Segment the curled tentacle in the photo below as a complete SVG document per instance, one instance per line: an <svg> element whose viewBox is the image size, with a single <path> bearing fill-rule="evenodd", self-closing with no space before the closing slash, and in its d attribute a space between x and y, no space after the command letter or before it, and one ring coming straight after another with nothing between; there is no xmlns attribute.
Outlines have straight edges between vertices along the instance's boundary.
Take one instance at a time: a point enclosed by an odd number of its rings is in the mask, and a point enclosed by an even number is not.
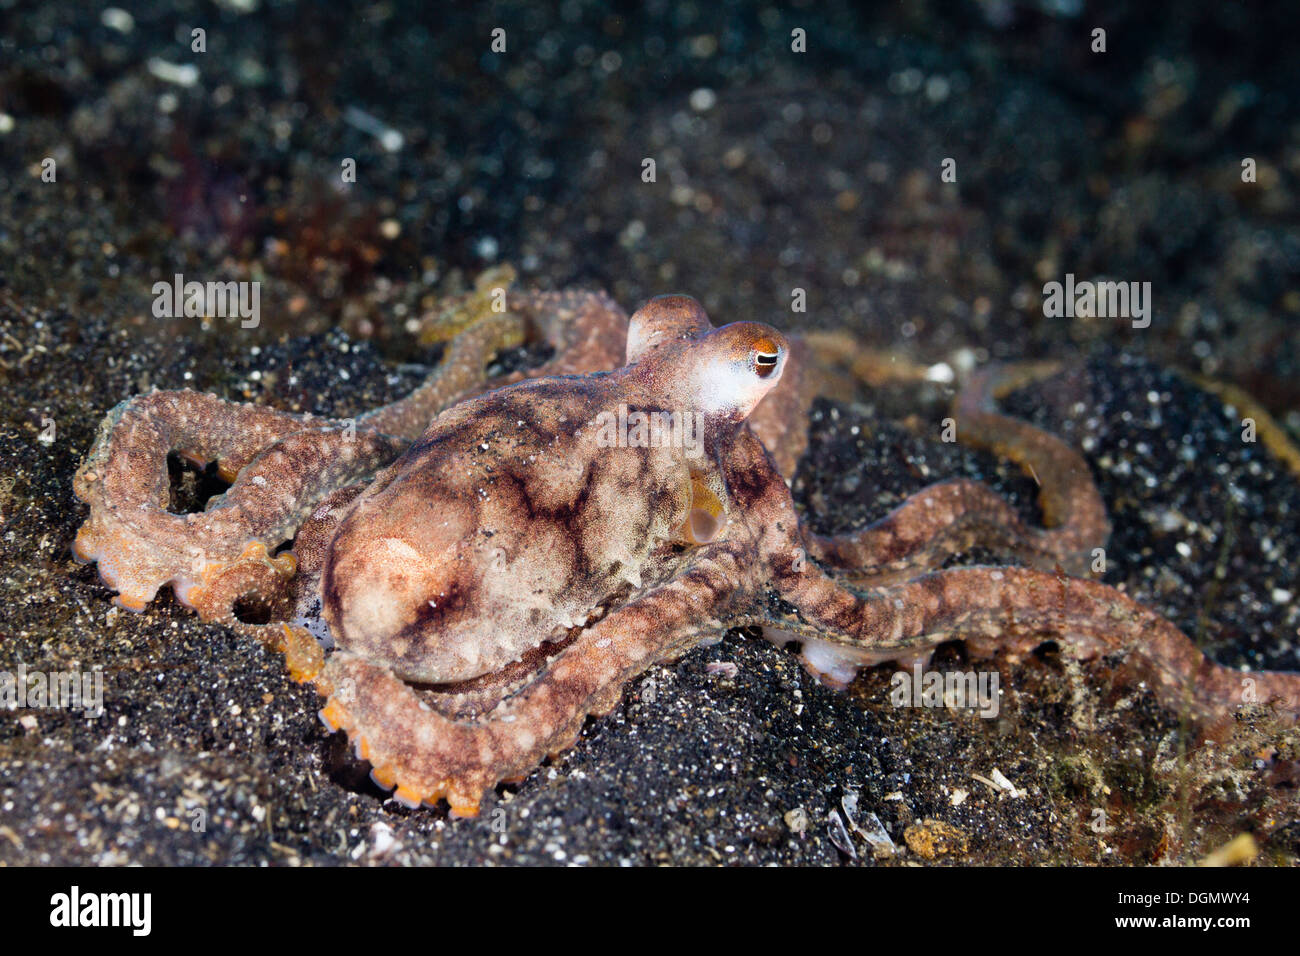
<svg viewBox="0 0 1300 956"><path fill-rule="evenodd" d="M1005 500L980 482L960 479L939 483L912 496L887 516L859 531L832 535L804 534L810 555L824 563L876 584L936 567L952 554L976 545L1000 547L1032 566L1048 569L1058 565L1074 575L1088 575L1094 549L1105 546L1110 531L1105 506L1082 456L1060 439L1027 423L996 411L996 398L1056 370L1054 365L1028 364L980 369L959 394L954 405L958 440L988 449L1021 465L1040 485L1039 501L1047 528L1027 526Z"/></svg>
<svg viewBox="0 0 1300 956"><path fill-rule="evenodd" d="M1055 550L1050 530L1027 527L1007 501L983 483L966 479L954 479L932 485L911 496L883 518L857 531L832 535L804 532L810 555L850 579L866 584L879 585L937 568L950 556L976 546L995 548L1011 554L1027 564L1047 570L1058 564L1085 573L1089 552Z"/></svg>
<svg viewBox="0 0 1300 956"><path fill-rule="evenodd" d="M258 574L268 555L291 537L319 499L391 462L408 446L411 437L384 433L383 427L419 434L440 405L483 383L486 363L510 341L518 320L497 316L466 331L432 375L411 396L363 417L361 426L229 401L191 391L157 391L125 401L108 414L74 481L75 494L92 508L74 543L74 554L82 561L97 561L103 581L118 591L118 605L141 611L164 584L174 583L179 598L209 618L227 618L230 606L203 591L229 592L232 581ZM226 494L213 498L202 513L179 515L168 512L169 484L167 457L172 451L200 464L216 460L221 477L233 482ZM282 557L273 560L272 580L293 575Z"/></svg>
<svg viewBox="0 0 1300 956"><path fill-rule="evenodd" d="M323 420L223 400L189 391L152 393L129 400L113 410L102 425L97 440L73 481L76 495L91 506L89 518L79 531L73 549L78 559L98 561L103 580L119 592L117 603L132 610L141 610L164 584L173 583L181 600L198 607L205 606L204 589L235 563L271 563L279 574L292 573L283 560L267 556L290 537L314 500L331 488L349 482L399 454L403 444L385 436L362 431L348 433ZM205 511L193 514L170 513L167 456L174 451L196 461L217 460L221 474L235 478L227 492L210 500Z"/></svg>
<svg viewBox="0 0 1300 956"><path fill-rule="evenodd" d="M1030 529L1031 547L1059 555L1062 564L1073 573L1084 573L1092 548L1103 547L1111 534L1105 504L1084 458L1064 441L1024 421L997 412L996 401L1009 393L1058 371L1058 363L1022 363L990 366L976 372L958 395L953 407L959 440L987 449L1020 465L1034 477L1040 488L1039 501L1046 530Z"/></svg>
<svg viewBox="0 0 1300 956"><path fill-rule="evenodd" d="M812 566L786 577L780 592L795 608L794 616L773 616L771 625L804 641L803 657L809 668L841 685L863 666L924 658L940 643L960 638L984 654L1003 648L1021 655L1050 640L1067 654L1080 659L1118 653L1146 681L1161 704L1177 711L1187 708L1193 718L1209 720L1231 712L1235 706L1256 701L1273 705L1293 716L1300 716L1300 673L1235 671L1209 660L1177 627L1106 584L1033 569L976 567L947 569L864 595L853 594Z"/></svg>

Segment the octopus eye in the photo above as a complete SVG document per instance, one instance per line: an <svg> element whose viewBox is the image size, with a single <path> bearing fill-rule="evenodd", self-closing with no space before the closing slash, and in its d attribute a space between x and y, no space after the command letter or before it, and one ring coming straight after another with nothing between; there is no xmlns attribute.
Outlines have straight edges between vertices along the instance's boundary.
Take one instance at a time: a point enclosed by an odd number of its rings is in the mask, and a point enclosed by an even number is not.
<svg viewBox="0 0 1300 956"><path fill-rule="evenodd" d="M765 340L756 345L753 354L754 367L757 375L762 378L769 377L776 368L780 357L777 348L771 343Z"/></svg>

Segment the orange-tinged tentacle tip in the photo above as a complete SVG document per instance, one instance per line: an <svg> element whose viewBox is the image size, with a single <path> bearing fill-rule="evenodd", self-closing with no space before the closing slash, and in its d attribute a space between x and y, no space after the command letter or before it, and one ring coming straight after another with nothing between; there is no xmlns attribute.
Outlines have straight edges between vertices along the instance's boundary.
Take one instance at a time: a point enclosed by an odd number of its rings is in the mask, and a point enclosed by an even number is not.
<svg viewBox="0 0 1300 956"><path fill-rule="evenodd" d="M205 609L226 573L239 573L250 564L260 564L269 568L283 581L293 577L297 570L297 559L290 550L273 558L264 542L252 541L247 543L239 556L231 561L210 560L204 562L196 580L180 578L173 582L173 590L179 600L188 607L198 610L201 616L208 616ZM222 610L214 612L218 617Z"/></svg>
<svg viewBox="0 0 1300 956"><path fill-rule="evenodd" d="M392 790L396 785L396 776L391 767L385 765L371 768L370 776L373 782L382 789L387 790Z"/></svg>
<svg viewBox="0 0 1300 956"><path fill-rule="evenodd" d="M119 607L137 614L143 612L149 603L149 598L144 598L134 597L123 593L119 593L113 597L113 603Z"/></svg>
<svg viewBox="0 0 1300 956"><path fill-rule="evenodd" d="M279 556L269 559L269 563L275 568L278 573L287 578L293 577L297 571L298 565L296 557L291 551L286 551Z"/></svg>
<svg viewBox="0 0 1300 956"><path fill-rule="evenodd" d="M249 561L264 563L279 573L286 576L292 576L297 571L297 561L292 551L287 551L278 556L272 557L266 544L259 541L250 541L245 546L240 555L233 564Z"/></svg>
<svg viewBox="0 0 1300 956"><path fill-rule="evenodd" d="M78 532L73 542L72 553L77 560L83 563L88 563L95 560L95 551L90 541L90 535L84 525Z"/></svg>
<svg viewBox="0 0 1300 956"><path fill-rule="evenodd" d="M318 713L319 718L332 733L341 730L346 730L351 724L351 718L347 711L335 701L331 699Z"/></svg>
<svg viewBox="0 0 1300 956"><path fill-rule="evenodd" d="M463 795L455 795L447 797L451 815L461 818L475 818L479 816L480 810L480 800Z"/></svg>
<svg viewBox="0 0 1300 956"><path fill-rule="evenodd" d="M317 640L306 629L282 623L281 647L291 679L300 683L314 680L320 673L324 666L324 652Z"/></svg>
<svg viewBox="0 0 1300 956"><path fill-rule="evenodd" d="M425 794L410 787L404 784L399 784L391 796L391 799L409 808L414 809L419 807L425 802Z"/></svg>

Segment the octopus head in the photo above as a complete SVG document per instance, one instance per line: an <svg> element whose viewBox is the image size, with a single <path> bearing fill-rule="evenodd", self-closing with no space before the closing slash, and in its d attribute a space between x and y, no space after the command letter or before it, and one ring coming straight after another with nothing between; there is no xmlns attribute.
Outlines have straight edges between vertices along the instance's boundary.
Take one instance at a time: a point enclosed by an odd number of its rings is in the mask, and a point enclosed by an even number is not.
<svg viewBox="0 0 1300 956"><path fill-rule="evenodd" d="M632 316L628 332L627 363L642 365L646 375L659 383L659 389L682 407L693 409L712 419L737 422L745 419L780 379L789 353L789 343L781 333L762 323L742 321L714 329L699 302L686 295L664 295L651 300Z"/></svg>
<svg viewBox="0 0 1300 956"><path fill-rule="evenodd" d="M789 353L789 345L784 336L767 325L755 322L737 322L712 331L699 342L699 352L690 382L694 405L707 416L737 420L745 419L780 379Z"/></svg>

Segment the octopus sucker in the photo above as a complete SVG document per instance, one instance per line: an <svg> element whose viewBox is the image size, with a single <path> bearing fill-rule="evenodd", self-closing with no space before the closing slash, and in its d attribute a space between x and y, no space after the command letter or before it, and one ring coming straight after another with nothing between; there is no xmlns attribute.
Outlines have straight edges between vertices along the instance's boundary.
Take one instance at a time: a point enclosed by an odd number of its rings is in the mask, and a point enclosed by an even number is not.
<svg viewBox="0 0 1300 956"><path fill-rule="evenodd" d="M1140 676L1160 704L1197 720L1216 720L1253 701L1293 718L1300 713L1300 674L1232 671L1209 660L1170 622L1089 575L1090 558L1111 533L1106 508L1085 461L1068 443L997 410L1001 395L1052 372L1052 364L993 366L976 371L953 402L957 438L1014 460L1039 481L1044 527L1033 526L987 486L971 480L939 481L859 532L825 536L812 533L796 508L788 484L804 446L808 410L820 386L842 395L859 379L918 381L926 369L868 353L846 360L843 339L823 333L802 339L750 320L715 327L697 301L681 295L652 298L629 318L603 293L518 291L502 285L480 287L435 320L447 345L441 366L411 396L346 423L233 403L191 392L154 392L120 404L106 418L73 486L91 511L73 546L129 606L143 608L166 583L201 614L282 650L291 674L322 694L321 724L346 734L377 785L410 808L446 801L455 815L474 816L485 794L504 781L518 781L577 741L586 719L615 709L629 680L733 628L758 628L777 644L799 641L803 666L832 687L845 688L865 666L927 666L938 644L961 639L975 656L1023 654L1050 640L1071 658L1113 658ZM173 452L220 465L232 486L198 515L169 514L166 456ZM632 408L691 425L699 443L610 437L600 425ZM538 369L489 380L487 369L496 353L529 337L552 345L554 355ZM977 545L1002 549L1014 565L942 568L948 557ZM252 599L266 607L270 621L241 621L237 608Z"/></svg>

